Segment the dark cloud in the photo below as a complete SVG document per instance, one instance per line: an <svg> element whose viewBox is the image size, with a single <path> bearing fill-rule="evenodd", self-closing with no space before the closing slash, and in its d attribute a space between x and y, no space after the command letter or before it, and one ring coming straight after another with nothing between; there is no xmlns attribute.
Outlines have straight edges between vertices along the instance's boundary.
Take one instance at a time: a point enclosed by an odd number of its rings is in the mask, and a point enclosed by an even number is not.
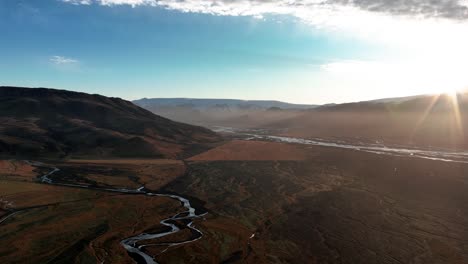
<svg viewBox="0 0 468 264"><path fill-rule="evenodd" d="M296 13L300 10L286 11L287 8L311 10L323 8L343 7L350 6L372 12L415 17L428 18L442 18L458 20L463 20L468 19L468 0L60 0L67 3L88 5L94 3L105 5L119 5L123 4L132 6L141 5L160 6L192 12L196 12L211 13L223 15L262 15L268 13Z"/></svg>
<svg viewBox="0 0 468 264"><path fill-rule="evenodd" d="M342 5L350 5L367 11L387 13L395 15L415 16L429 18L444 18L462 20L468 18L468 0L465 5L462 0L328 0L327 3L330 3Z"/></svg>

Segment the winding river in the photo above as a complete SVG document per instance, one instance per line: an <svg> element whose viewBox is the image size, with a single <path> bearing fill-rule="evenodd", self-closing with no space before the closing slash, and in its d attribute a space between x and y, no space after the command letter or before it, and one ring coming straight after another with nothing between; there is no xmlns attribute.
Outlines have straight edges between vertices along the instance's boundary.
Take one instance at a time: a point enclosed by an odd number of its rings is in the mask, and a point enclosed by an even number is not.
<svg viewBox="0 0 468 264"><path fill-rule="evenodd" d="M73 187L90 189L106 191L129 194L138 194L150 196L164 197L168 197L173 199L179 201L186 211L180 212L169 218L160 221L160 224L169 228L170 230L157 233L144 233L124 239L120 243L134 260L138 263L153 264L157 264L156 259L145 252L144 248L151 246L163 246L167 247L159 254L165 253L169 248L176 246L195 242L203 237L203 233L194 226L194 219L200 218L204 217L207 213L197 214L195 209L191 204L189 200L178 195L172 194L153 193L145 189L144 186L134 190L130 189L121 189L99 188L87 185L70 184L54 182L50 177L53 174L61 170L56 167L51 167L43 163L34 161L25 161L29 164L36 167L48 168L50 171L39 178L42 183L61 186ZM192 230L192 238L177 242L171 242L144 244L143 242L147 240L152 240L161 238L178 232L185 228ZM4 221L18 212L15 212L1 220ZM184 225L180 228L176 223Z"/></svg>
<svg viewBox="0 0 468 264"><path fill-rule="evenodd" d="M49 166L39 162L27 161L31 166L46 168L51 170L39 178L42 183L54 185L83 188L114 192L130 194L138 194L151 196L166 197L179 201L186 210L166 219L160 221L160 224L168 228L164 231L155 233L144 233L123 239L120 243L134 260L138 263L153 264L157 263L154 257L145 252L145 248L151 246L162 246L167 247L158 254L166 252L170 248L176 246L194 242L202 238L204 234L194 226L194 219L201 218L207 213L197 215L196 210L186 198L173 194L152 193L143 186L135 190L127 189L121 189L99 188L93 186L62 183L55 182L49 177L60 170L58 168ZM443 150L424 149L420 149L397 146L387 146L380 144L353 144L341 141L328 141L320 139L307 139L281 136L269 135L267 130L244 130L227 127L217 127L212 130L217 132L230 133L244 140L259 140L329 147L348 149L383 155L400 156L420 158L447 162L468 163L468 152ZM186 228L192 231L192 238L178 242L169 242L144 244L144 241L152 241L178 232ZM0 219L0 223L4 221L18 212L14 212Z"/></svg>
<svg viewBox="0 0 468 264"><path fill-rule="evenodd" d="M148 264L153 264L157 263L154 258L143 251L145 247L152 246L167 246L160 254L164 253L166 251L171 247L190 243L198 240L202 238L203 234L201 231L193 226L193 220L197 218L203 217L206 213L198 215L197 216L195 208L192 207L189 200L178 195L162 194L153 193L144 191L144 188L139 188L138 190L150 196L168 197L180 201L183 206L187 211L179 213L169 218L160 221L161 224L170 228L170 231L149 234L143 233L136 236L130 237L120 241L123 246L129 253L138 255L142 259ZM181 230L174 222L180 221L183 222L189 220L185 227L190 229L195 236L194 238L179 242L154 243L138 245L139 242L147 240L151 240L163 237L180 231Z"/></svg>

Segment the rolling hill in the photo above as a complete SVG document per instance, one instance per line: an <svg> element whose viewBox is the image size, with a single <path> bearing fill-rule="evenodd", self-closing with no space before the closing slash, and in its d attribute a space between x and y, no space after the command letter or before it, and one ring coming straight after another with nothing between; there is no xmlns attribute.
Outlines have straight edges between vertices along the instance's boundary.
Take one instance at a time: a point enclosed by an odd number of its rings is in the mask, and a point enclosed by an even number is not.
<svg viewBox="0 0 468 264"><path fill-rule="evenodd" d="M287 136L306 137L337 138L356 141L369 141L375 143L386 143L457 149L468 149L468 143L465 131L468 131L468 123L464 120L468 113L468 94L458 94L455 102L451 96L445 95L419 96L402 100L379 100L321 106L288 119L272 122L265 126L271 128L288 128Z"/></svg>
<svg viewBox="0 0 468 264"><path fill-rule="evenodd" d="M205 148L206 144L219 140L218 135L207 129L177 122L158 116L127 101L121 99L62 90L39 88L0 87L0 156L50 157L151 157L172 158L181 157Z"/></svg>

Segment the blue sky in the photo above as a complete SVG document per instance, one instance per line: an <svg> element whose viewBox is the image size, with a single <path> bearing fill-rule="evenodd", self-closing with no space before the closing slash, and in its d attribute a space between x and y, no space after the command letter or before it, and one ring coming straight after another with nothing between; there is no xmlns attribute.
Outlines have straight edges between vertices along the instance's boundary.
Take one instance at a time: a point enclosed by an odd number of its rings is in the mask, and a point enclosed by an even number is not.
<svg viewBox="0 0 468 264"><path fill-rule="evenodd" d="M464 67L466 39L459 34L467 33L463 16L446 11L444 17L412 18L421 14L395 14L387 10L386 1L382 0L382 12L368 11L365 6L348 6L331 2L332 9L321 9L322 5L306 6L300 1L257 2L252 1L220 1L216 5L207 0L164 1L144 0L54 0L33 1L0 1L0 85L59 88L133 99L145 97L171 97L271 99L300 103L318 103L341 102L436 92L463 88L468 83L460 69Z"/></svg>

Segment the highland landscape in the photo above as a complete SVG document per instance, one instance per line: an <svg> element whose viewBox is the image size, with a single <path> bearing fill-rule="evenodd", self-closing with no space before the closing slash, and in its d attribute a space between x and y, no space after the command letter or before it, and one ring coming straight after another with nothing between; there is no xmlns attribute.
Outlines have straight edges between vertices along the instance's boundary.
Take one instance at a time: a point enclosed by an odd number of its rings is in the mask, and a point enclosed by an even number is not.
<svg viewBox="0 0 468 264"><path fill-rule="evenodd" d="M468 166L468 156L460 150L426 148L419 149L414 146L375 144L372 137L356 139L335 135L318 140L315 134L310 134L313 140L287 136L290 131L261 128L218 128L217 134L206 129L173 122L152 114L125 101L58 90L2 87L2 102L23 99L42 106L58 101L63 113L73 105L76 98L98 98L109 111L97 111L93 117L99 120L114 113L113 102L119 102L128 108L118 108L120 116L131 116L128 122L134 122L141 112L146 118L142 124L143 140L178 135L173 131L180 131L180 146L173 148L188 151L179 155L153 156L153 150L171 143L171 139L151 141L153 147L130 144L132 151L116 148L99 157L95 152L73 151L40 156L35 152L25 152L11 142L23 144L24 134L3 134L2 145L19 152L2 151L1 172L1 258L3 263L96 263L153 263L125 248L124 240L139 234L170 234L139 239L136 245L145 245L140 251L161 263L356 263L365 259L367 263L467 263L468 213L465 203ZM15 114L16 122L29 126L25 133L35 133L34 128L47 125L47 106L34 110L34 116ZM62 137L48 130L31 138L55 139L57 146L65 146L84 129L79 127L74 130L64 129ZM91 132L101 137L107 130L96 128L99 123L88 121L87 144L94 144ZM14 113L22 113L23 104L12 104L2 110L2 116L11 118ZM190 200L193 216L178 203L178 197ZM71 116L75 124L85 124L86 116ZM317 110L306 115L330 115L330 111ZM177 232L162 223L163 218L176 226ZM93 109L95 102L84 102L83 108ZM158 131L158 122L164 122L164 127ZM152 193L177 196L153 196Z"/></svg>
<svg viewBox="0 0 468 264"><path fill-rule="evenodd" d="M468 0L433 0L394 1L383 0L33 0L0 1L0 264L468 264L468 55Z"/></svg>

